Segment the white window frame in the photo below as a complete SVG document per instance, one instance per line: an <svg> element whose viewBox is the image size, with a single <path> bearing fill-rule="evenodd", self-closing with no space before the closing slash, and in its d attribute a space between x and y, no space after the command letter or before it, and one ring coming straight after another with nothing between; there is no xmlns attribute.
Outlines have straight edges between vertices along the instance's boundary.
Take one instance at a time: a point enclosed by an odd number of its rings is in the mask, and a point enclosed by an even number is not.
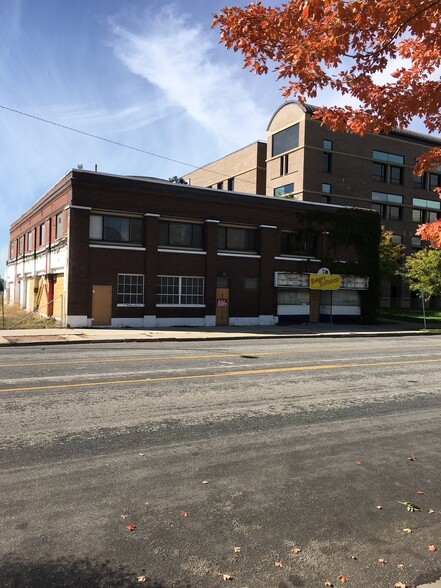
<svg viewBox="0 0 441 588"><path fill-rule="evenodd" d="M134 296L138 297L142 297L142 302L118 302L116 307L144 307L145 280L144 274L125 274L119 273L117 276L117 301L119 296L124 296L128 295L130 297ZM122 276L131 278L132 277L142 278L142 293L135 292L135 293L130 292L128 293L124 292L120 292L120 286L124 286L126 284L120 284L120 277ZM132 286L132 284L129 285Z"/></svg>
<svg viewBox="0 0 441 588"><path fill-rule="evenodd" d="M201 276L181 276L159 275L157 277L157 292L156 294L157 298L156 307L195 307L205 307L204 299L205 291L204 293L205 285L205 278ZM201 288L202 294L198 294L194 295L202 300L201 303L195 303L185 304L181 302L183 297L189 295L184 293L183 292L183 281L187 279L201 280ZM166 292L158 292L158 288L162 288L164 286L160 283L162 279L170 280L170 284L165 283L164 285L165 289L169 286L176 287L176 283L172 284L171 281L172 280L178 280L177 284L178 288L177 292L168 293ZM164 303L158 302L161 296L173 296L173 295L177 297L177 302L169 303Z"/></svg>

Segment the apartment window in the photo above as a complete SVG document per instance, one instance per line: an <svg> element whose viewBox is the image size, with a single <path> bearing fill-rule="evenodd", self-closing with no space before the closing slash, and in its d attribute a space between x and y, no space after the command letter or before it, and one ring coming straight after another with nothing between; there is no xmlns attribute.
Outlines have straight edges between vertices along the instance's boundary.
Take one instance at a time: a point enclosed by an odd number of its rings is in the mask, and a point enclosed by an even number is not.
<svg viewBox="0 0 441 588"><path fill-rule="evenodd" d="M412 211L412 221L418 223L418 224L422 224L425 222L424 219L424 215L425 211L424 210L414 209Z"/></svg>
<svg viewBox="0 0 441 588"><path fill-rule="evenodd" d="M323 195L321 198L321 202L326 204L330 204L331 202L331 197L327 195Z"/></svg>
<svg viewBox="0 0 441 588"><path fill-rule="evenodd" d="M404 156L394 154L386 152L378 151L374 150L373 153L373 159L383 161L388 163L404 165Z"/></svg>
<svg viewBox="0 0 441 588"><path fill-rule="evenodd" d="M277 305L310 305L310 293L309 289L299 289L279 288L277 294Z"/></svg>
<svg viewBox="0 0 441 588"><path fill-rule="evenodd" d="M441 175L436 174L432 173L429 173L429 190L433 190L438 187L441 187Z"/></svg>
<svg viewBox="0 0 441 588"><path fill-rule="evenodd" d="M372 210L374 210L378 212L382 218L389 220L402 220L402 208L398 206L393 206L385 204L379 204L373 203L371 206Z"/></svg>
<svg viewBox="0 0 441 588"><path fill-rule="evenodd" d="M322 156L322 172L327 173L331 172L332 154L330 153L324 152Z"/></svg>
<svg viewBox="0 0 441 588"><path fill-rule="evenodd" d="M313 256L316 254L317 236L313 234L307 234L303 231L281 231L281 255L288 255Z"/></svg>
<svg viewBox="0 0 441 588"><path fill-rule="evenodd" d="M299 124L294 125L277 133L272 136L272 156L274 157L281 154L296 148L299 144Z"/></svg>
<svg viewBox="0 0 441 588"><path fill-rule="evenodd" d="M40 225L39 230L39 245L41 246L45 244L45 223L44 223Z"/></svg>
<svg viewBox="0 0 441 588"><path fill-rule="evenodd" d="M403 196L394 194L391 194L379 192L372 192L372 199L373 201L382 202L393 204L402 204L403 202Z"/></svg>
<svg viewBox="0 0 441 588"><path fill-rule="evenodd" d="M203 224L185 222L169 221L164 221L160 220L158 224L158 243L160 246L173 247L181 247L186 248L203 249Z"/></svg>
<svg viewBox="0 0 441 588"><path fill-rule="evenodd" d="M398 245L402 244L402 235L400 235L392 234L391 239L391 243L394 245Z"/></svg>
<svg viewBox="0 0 441 588"><path fill-rule="evenodd" d="M157 280L156 297L157 305L186 306L199 306L204 305L204 277L164 276L158 276Z"/></svg>
<svg viewBox="0 0 441 588"><path fill-rule="evenodd" d="M322 183L322 193L326 194L330 194L331 192L331 184L327 183Z"/></svg>
<svg viewBox="0 0 441 588"><path fill-rule="evenodd" d="M22 254L24 251L24 242L25 238L23 234L19 239L19 254Z"/></svg>
<svg viewBox="0 0 441 588"><path fill-rule="evenodd" d="M140 218L133 218L116 216L90 215L90 239L111 242L129 243L136 244L141 244L143 240L142 236L143 220Z"/></svg>
<svg viewBox="0 0 441 588"><path fill-rule="evenodd" d="M278 187L274 189L274 196L278 197L282 197L292 193L294 192L294 183L290 183L285 185Z"/></svg>
<svg viewBox="0 0 441 588"><path fill-rule="evenodd" d="M118 274L117 285L117 306L144 306L144 275L132 274Z"/></svg>
<svg viewBox="0 0 441 588"><path fill-rule="evenodd" d="M424 174L420 176L413 176L413 187L419 189L424 189L425 187L425 182L426 174Z"/></svg>
<svg viewBox="0 0 441 588"><path fill-rule="evenodd" d="M243 282L243 286L245 290L257 290L259 285L259 281L258 278L244 278Z"/></svg>
<svg viewBox="0 0 441 588"><path fill-rule="evenodd" d="M441 215L441 213L432 210L428 210L412 209L412 221L421 224L432 222L436 221Z"/></svg>
<svg viewBox="0 0 441 588"><path fill-rule="evenodd" d="M327 139L323 140L323 149L328 150L332 150L333 148L333 141L331 140L325 140Z"/></svg>
<svg viewBox="0 0 441 588"><path fill-rule="evenodd" d="M282 176L288 174L289 170L289 157L287 153L280 158L280 175Z"/></svg>
<svg viewBox="0 0 441 588"><path fill-rule="evenodd" d="M56 239L61 239L62 237L62 213L60 213L56 215Z"/></svg>
<svg viewBox="0 0 441 588"><path fill-rule="evenodd" d="M10 244L10 258L11 260L14 256L14 244L12 241Z"/></svg>
<svg viewBox="0 0 441 588"><path fill-rule="evenodd" d="M412 247L417 248L421 248L422 246L422 242L420 237L417 237L415 236L411 238L411 243Z"/></svg>
<svg viewBox="0 0 441 588"><path fill-rule="evenodd" d="M228 189L230 191L234 191L234 178L229 178L227 182L228 186L227 190Z"/></svg>
<svg viewBox="0 0 441 588"><path fill-rule="evenodd" d="M27 251L31 251L32 249L32 240L33 242L32 236L32 232L28 232L27 237Z"/></svg>
<svg viewBox="0 0 441 588"><path fill-rule="evenodd" d="M389 183L392 184L397 185L401 185L403 182L403 168L396 166L391 165L389 168Z"/></svg>
<svg viewBox="0 0 441 588"><path fill-rule="evenodd" d="M258 246L258 233L257 229L252 229L236 227L228 227L218 226L218 249L221 250L240 251L257 252Z"/></svg>
<svg viewBox="0 0 441 588"><path fill-rule="evenodd" d="M373 164L372 179L375 181L382 182L386 182L387 174L387 168L386 164L385 164L374 162Z"/></svg>
<svg viewBox="0 0 441 588"><path fill-rule="evenodd" d="M413 198L412 202L414 207L415 206L421 208L439 211L441 210L441 201L439 200L434 201L434 200L423 199L417 198Z"/></svg>
<svg viewBox="0 0 441 588"><path fill-rule="evenodd" d="M222 190L223 188L223 182L218 182L216 186L217 189Z"/></svg>

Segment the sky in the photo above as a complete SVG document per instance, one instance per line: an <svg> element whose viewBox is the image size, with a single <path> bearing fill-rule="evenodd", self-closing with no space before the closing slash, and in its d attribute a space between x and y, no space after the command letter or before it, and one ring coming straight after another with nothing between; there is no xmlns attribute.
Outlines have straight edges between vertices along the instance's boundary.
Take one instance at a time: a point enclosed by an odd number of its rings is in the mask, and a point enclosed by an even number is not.
<svg viewBox="0 0 441 588"><path fill-rule="evenodd" d="M284 101L280 88L282 84L274 74L258 77L243 69L240 56L220 45L218 29L211 29L212 15L226 4L224 0L177 0L173 2L148 0L9 0L0 3L0 183L0 276L4 277L11 224L70 170L81 164L87 169L122 175L142 175L167 179L183 175L232 151L257 140L266 140L266 127L273 113ZM313 102L318 105L336 104L335 97L323 91ZM133 147L129 149L82 134L94 135ZM44 119L63 126L52 125L37 119ZM70 127L82 132L74 132L62 127ZM425 131L416 124L412 129Z"/></svg>

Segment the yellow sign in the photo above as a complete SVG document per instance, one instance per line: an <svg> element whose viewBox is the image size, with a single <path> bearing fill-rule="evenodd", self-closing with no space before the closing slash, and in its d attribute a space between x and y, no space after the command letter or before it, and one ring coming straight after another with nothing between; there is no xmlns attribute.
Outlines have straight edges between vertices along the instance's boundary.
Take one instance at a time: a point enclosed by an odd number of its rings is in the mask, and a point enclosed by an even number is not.
<svg viewBox="0 0 441 588"><path fill-rule="evenodd" d="M310 289L327 290L338 290L341 285L341 276L337 274L310 274L309 285Z"/></svg>

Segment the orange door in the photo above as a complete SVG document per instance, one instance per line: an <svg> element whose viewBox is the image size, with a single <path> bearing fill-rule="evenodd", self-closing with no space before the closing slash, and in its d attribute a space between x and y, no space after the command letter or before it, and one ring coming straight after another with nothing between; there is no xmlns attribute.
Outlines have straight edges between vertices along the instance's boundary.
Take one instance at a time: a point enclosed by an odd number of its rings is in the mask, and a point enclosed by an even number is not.
<svg viewBox="0 0 441 588"><path fill-rule="evenodd" d="M111 325L112 303L112 286L104 285L94 285L92 291L92 322L93 326L107 326Z"/></svg>

